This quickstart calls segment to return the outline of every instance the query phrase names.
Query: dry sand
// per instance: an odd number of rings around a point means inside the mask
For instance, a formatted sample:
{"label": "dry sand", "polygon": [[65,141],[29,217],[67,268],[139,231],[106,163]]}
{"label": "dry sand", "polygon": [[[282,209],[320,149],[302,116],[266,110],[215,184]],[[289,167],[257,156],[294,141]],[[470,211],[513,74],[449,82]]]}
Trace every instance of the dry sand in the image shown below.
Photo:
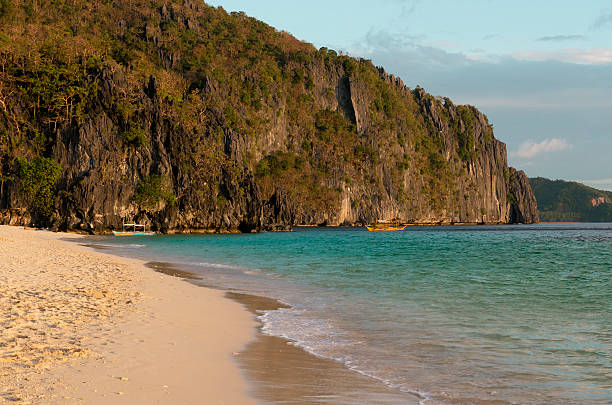
{"label": "dry sand", "polygon": [[0,403],[23,404],[115,404],[248,404],[256,402],[246,395],[247,387],[234,361],[245,344],[253,337],[255,324],[251,315],[238,304],[223,297],[223,292],[196,286],[146,268],[142,262],[108,255],[60,239],[70,235],[0,226]]}

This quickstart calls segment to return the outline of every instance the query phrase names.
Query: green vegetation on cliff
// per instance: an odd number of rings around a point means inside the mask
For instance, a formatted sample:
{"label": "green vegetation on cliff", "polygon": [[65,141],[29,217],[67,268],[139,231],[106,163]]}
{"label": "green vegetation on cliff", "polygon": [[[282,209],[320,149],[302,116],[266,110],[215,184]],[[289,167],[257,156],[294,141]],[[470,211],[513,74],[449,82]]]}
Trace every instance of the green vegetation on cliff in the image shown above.
{"label": "green vegetation on cliff", "polygon": [[[265,215],[285,215],[281,221],[304,223],[370,222],[390,216],[416,222],[506,222],[508,216],[505,146],[493,138],[492,128],[485,116],[472,106],[456,106],[447,99],[433,97],[420,88],[409,90],[401,81],[364,59],[353,58],[325,48],[317,49],[242,13],[229,13],[196,1],[101,1],[3,0],[0,4],[0,174],[0,209],[16,207],[16,158],[55,158],[64,170],[58,185],[63,190],[55,206],[64,228],[84,224],[89,228],[111,226],[123,215],[148,215],[150,220],[168,227],[239,228],[259,229],[282,219]],[[265,207],[269,204],[281,204],[280,196],[293,208]],[[168,196],[173,196],[171,204],[156,204]],[[195,218],[208,218],[203,222],[191,222]]]}
{"label": "green vegetation on cliff", "polygon": [[540,177],[529,179],[537,201],[542,222],[612,222],[612,192],[592,188],[580,183],[560,180],[551,180]]}
{"label": "green vegetation on cliff", "polygon": [[61,173],[61,168],[56,161],[42,157],[37,157],[30,161],[24,158],[17,158],[19,188],[20,194],[29,207],[31,212],[36,219],[44,221],[54,213],[55,187]]}
{"label": "green vegetation on cliff", "polygon": [[152,175],[146,177],[139,182],[134,197],[136,203],[146,208],[153,208],[161,202],[164,202],[171,205],[175,204],[176,200],[176,196],[174,196],[169,184],[169,180],[165,176],[157,175]]}

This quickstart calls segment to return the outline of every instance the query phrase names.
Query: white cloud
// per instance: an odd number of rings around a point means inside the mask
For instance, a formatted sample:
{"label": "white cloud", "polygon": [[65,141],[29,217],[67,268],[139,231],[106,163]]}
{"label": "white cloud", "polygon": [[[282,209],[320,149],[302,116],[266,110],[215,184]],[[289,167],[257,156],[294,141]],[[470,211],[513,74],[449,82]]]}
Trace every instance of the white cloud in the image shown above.
{"label": "white cloud", "polygon": [[548,51],[538,50],[512,53],[512,57],[518,60],[533,61],[539,62],[548,61],[555,61],[579,64],[596,64],[594,65],[612,63],[612,49],[604,48],[593,48],[589,49],[571,48],[564,49],[553,51]]}
{"label": "white cloud", "polygon": [[571,145],[567,143],[564,139],[550,138],[537,143],[530,141],[523,142],[516,153],[516,156],[523,158],[532,158],[540,154],[549,152],[560,151],[565,150],[571,148]]}

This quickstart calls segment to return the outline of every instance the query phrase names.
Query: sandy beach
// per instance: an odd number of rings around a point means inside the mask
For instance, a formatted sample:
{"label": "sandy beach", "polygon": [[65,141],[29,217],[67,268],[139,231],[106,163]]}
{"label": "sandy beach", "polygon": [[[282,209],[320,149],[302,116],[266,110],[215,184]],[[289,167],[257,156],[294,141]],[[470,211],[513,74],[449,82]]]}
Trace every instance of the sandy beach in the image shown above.
{"label": "sandy beach", "polygon": [[73,235],[0,226],[0,399],[0,403],[23,404],[65,404],[76,403],[99,404],[121,403],[130,404],[250,404],[256,402],[247,395],[247,386],[235,362],[246,343],[253,338],[255,321],[241,305],[223,297],[224,292],[196,286],[145,267],[143,262],[104,254],[62,239]]}

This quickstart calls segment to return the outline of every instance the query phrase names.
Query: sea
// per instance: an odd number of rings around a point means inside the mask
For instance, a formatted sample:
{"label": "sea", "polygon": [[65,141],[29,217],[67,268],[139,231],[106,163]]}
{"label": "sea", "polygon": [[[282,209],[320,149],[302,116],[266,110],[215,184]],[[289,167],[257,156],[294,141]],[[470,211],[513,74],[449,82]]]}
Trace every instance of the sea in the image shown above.
{"label": "sea", "polygon": [[400,232],[370,232],[361,228],[298,228],[289,233],[189,235],[160,235],[153,237],[93,237],[91,243],[129,257],[171,263],[196,274],[204,285],[277,299],[290,307],[258,312],[264,334],[278,336],[314,355],[336,361],[348,369],[384,383],[391,389],[415,395],[422,404],[612,404],[612,224],[547,223],[534,225],[409,227]]}

